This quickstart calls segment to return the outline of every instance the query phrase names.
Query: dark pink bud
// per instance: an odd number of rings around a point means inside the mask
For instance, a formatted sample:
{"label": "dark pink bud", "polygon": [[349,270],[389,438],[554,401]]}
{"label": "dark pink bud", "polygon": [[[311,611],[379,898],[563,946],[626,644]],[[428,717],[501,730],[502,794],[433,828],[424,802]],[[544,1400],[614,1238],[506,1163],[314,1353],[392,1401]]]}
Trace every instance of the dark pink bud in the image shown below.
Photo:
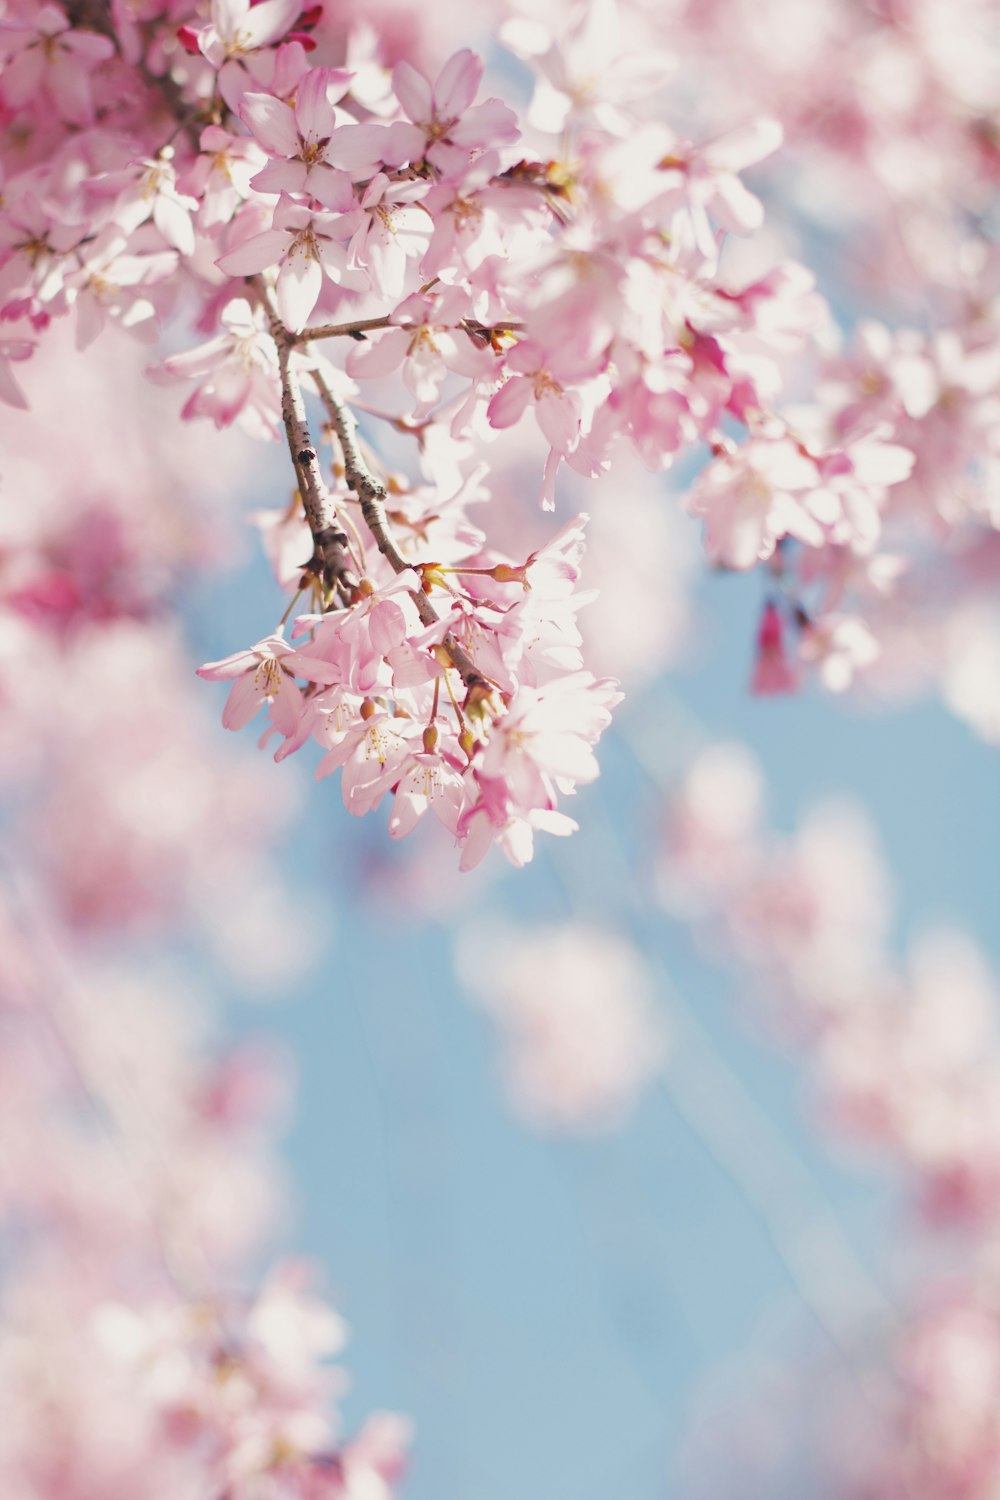
{"label": "dark pink bud", "polygon": [[200,51],[197,31],[189,25],[182,25],[177,30],[176,34],[179,41],[186,52],[192,55],[199,55]]}
{"label": "dark pink bud", "polygon": [[794,692],[798,686],[796,674],[788,660],[785,651],[783,622],[779,610],[773,601],[767,601],[761,617],[757,638],[757,654],[750,692],[758,696]]}

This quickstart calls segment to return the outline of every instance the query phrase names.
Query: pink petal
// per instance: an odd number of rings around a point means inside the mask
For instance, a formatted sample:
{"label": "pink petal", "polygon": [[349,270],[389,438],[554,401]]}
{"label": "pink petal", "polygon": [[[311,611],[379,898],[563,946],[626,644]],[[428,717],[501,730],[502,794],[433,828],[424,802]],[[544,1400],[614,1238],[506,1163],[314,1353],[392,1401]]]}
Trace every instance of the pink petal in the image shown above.
{"label": "pink petal", "polygon": [[189,213],[183,206],[164,194],[157,194],[153,208],[153,220],[165,240],[182,254],[188,257],[194,253],[195,243],[194,227]]}
{"label": "pink petal", "polygon": [[498,99],[493,98],[467,111],[449,132],[449,137],[455,144],[470,147],[514,141],[519,135],[516,114]]}
{"label": "pink petal", "polygon": [[253,719],[264,701],[265,695],[257,686],[256,672],[244,674],[234,682],[223,710],[222,721],[223,727],[235,731],[241,729]]}
{"label": "pink petal", "polygon": [[433,99],[431,87],[427,79],[408,62],[404,60],[396,64],[392,78],[393,89],[406,115],[417,124],[429,123],[433,114]]}
{"label": "pink petal", "polygon": [[277,277],[276,298],[281,318],[287,328],[296,331],[305,326],[319,298],[323,280],[323,269],[319,261],[310,254],[297,251],[286,259]]}
{"label": "pink petal", "polygon": [[260,4],[252,7],[239,23],[239,31],[248,41],[251,48],[264,47],[284,36],[297,18],[302,8],[301,0],[263,0]]}
{"label": "pink petal", "polygon": [[93,123],[94,111],[89,74],[82,62],[77,60],[72,54],[59,50],[52,62],[49,76],[50,90],[62,118],[71,123],[83,126]]}
{"label": "pink petal", "polygon": [[303,138],[318,140],[332,136],[335,126],[334,99],[339,99],[345,92],[354,75],[343,70],[321,67],[311,68],[302,80],[296,92],[295,118]]}
{"label": "pink petal", "polygon": [[23,409],[28,409],[28,403],[16,381],[6,361],[0,356],[0,400],[11,406]]}
{"label": "pink petal", "polygon": [[263,193],[280,193],[291,194],[303,191],[310,170],[304,161],[275,157],[250,179],[250,185],[255,191]]}
{"label": "pink petal", "polygon": [[243,276],[255,274],[277,263],[287,252],[289,245],[289,235],[286,230],[272,229],[253,236],[238,247],[219,258],[216,263],[221,270],[232,276]]}
{"label": "pink petal", "polygon": [[733,172],[742,171],[771,155],[781,146],[784,136],[783,128],[776,119],[765,117],[726,133],[704,147],[699,154],[704,161],[719,169]]}
{"label": "pink petal", "polygon": [[462,49],[454,54],[444,65],[435,82],[434,89],[435,112],[439,119],[450,120],[462,114],[472,103],[478,90],[484,69],[483,60],[469,49]]}
{"label": "pink petal", "polygon": [[764,221],[764,211],[761,203],[735,176],[726,176],[717,180],[710,204],[710,210],[721,228],[739,233],[750,233],[760,228]]}
{"label": "pink petal", "polygon": [[404,613],[397,604],[390,600],[381,600],[369,613],[369,633],[372,647],[379,655],[384,656],[402,643],[406,635],[406,623]]}
{"label": "pink petal", "polygon": [[347,371],[353,378],[380,378],[397,369],[406,355],[410,336],[404,329],[389,330],[366,344],[359,344],[350,350],[347,359]]}
{"label": "pink petal", "polygon": [[234,679],[254,670],[259,663],[260,657],[252,650],[244,650],[223,659],[205,664],[198,668],[196,675],[206,680],[217,681]]}
{"label": "pink petal", "polygon": [[579,439],[579,417],[575,404],[568,395],[548,392],[542,395],[536,403],[535,412],[539,427],[554,450],[561,453],[567,453]]}
{"label": "pink petal", "polygon": [[292,736],[297,730],[303,707],[303,701],[300,691],[289,677],[282,673],[279,682],[278,691],[271,699],[271,719],[273,724],[286,739]]}
{"label": "pink petal", "polygon": [[296,118],[291,109],[281,101],[269,95],[260,93],[247,93],[242,98],[239,114],[254,136],[270,154],[282,157],[297,157],[300,151],[299,134],[296,125]]}
{"label": "pink petal", "polygon": [[22,53],[15,59],[5,65],[2,81],[4,98],[8,105],[16,109],[25,105],[40,88],[45,67],[45,61],[40,47],[32,47]]}
{"label": "pink petal", "polygon": [[531,398],[532,392],[531,384],[527,379],[514,377],[508,381],[492,398],[487,409],[487,417],[492,427],[500,429],[514,425],[523,414]]}

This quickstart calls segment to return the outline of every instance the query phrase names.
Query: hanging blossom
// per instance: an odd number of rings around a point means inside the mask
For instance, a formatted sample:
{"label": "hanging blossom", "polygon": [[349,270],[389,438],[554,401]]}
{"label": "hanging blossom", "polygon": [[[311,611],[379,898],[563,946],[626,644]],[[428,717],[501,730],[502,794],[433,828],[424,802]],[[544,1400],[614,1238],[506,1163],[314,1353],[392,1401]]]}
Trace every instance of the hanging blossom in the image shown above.
{"label": "hanging blossom", "polygon": [[[282,586],[295,593],[280,639],[298,643],[282,668],[256,658],[237,711],[260,706],[283,758],[314,738],[358,780],[361,758],[382,767],[365,792],[366,809],[406,788],[410,812],[388,817],[395,834],[411,828],[423,793],[461,845],[464,864],[495,840],[521,862],[537,827],[569,828],[564,795],[596,773],[593,751],[618,692],[588,670],[576,619],[581,597],[549,599],[514,576],[534,545],[493,547],[466,517],[472,494],[504,490],[516,462],[546,508],[558,508],[574,478],[614,480],[632,458],[659,472],[700,446],[711,456],[687,497],[713,564],[768,570],[776,605],[758,654],[757,690],[790,690],[811,671],[836,690],[880,668],[889,538],[945,479],[955,512],[992,527],[990,457],[963,499],[973,445],[985,443],[997,371],[990,315],[922,348],[872,335],[857,357],[832,349],[829,316],[808,272],[760,246],[743,259],[729,247],[760,235],[764,200],[742,178],[772,159],[788,126],[767,112],[696,131],[660,117],[664,48],[633,12],[603,0],[559,31],[545,20],[513,20],[503,34],[537,75],[533,138],[524,145],[516,111],[485,88],[483,60],[461,47],[430,77],[408,56],[381,57],[378,36],[343,30],[329,14],[277,0],[215,0],[201,13],[107,18],[12,0],[0,26],[3,98],[21,100],[21,145],[5,152],[0,234],[0,316],[12,329],[0,362],[0,397],[22,401],[21,370],[52,321],[74,312],[85,345],[110,321],[148,340],[178,304],[194,307],[202,344],[166,354],[157,378],[192,386],[181,412],[286,441],[298,500],[281,528]],[[400,633],[347,627],[407,566],[413,569]],[[337,675],[294,672],[308,658],[326,661]],[[413,446],[388,456],[386,432]],[[437,553],[446,530],[467,545]]]}

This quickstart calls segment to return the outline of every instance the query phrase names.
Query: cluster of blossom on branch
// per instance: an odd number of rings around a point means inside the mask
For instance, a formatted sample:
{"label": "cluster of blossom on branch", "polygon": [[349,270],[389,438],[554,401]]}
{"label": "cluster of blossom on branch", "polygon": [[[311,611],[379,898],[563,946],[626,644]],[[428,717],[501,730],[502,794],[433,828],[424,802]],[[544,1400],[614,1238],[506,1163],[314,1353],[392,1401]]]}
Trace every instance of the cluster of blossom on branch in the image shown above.
{"label": "cluster of blossom on branch", "polygon": [[[344,26],[334,9],[279,0],[121,6],[9,2],[0,23],[0,103],[6,117],[0,275],[5,399],[23,401],[15,376],[55,317],[70,316],[86,345],[108,319],[149,337],[171,311],[192,309],[207,342],[163,359],[157,377],[190,385],[183,412],[286,441],[295,480],[293,504],[264,537],[292,599],[273,633],[204,673],[237,679],[225,718],[234,728],[264,705],[281,756],[314,737],[326,752],[323,771],[343,765],[346,806],[362,814],[392,794],[391,833],[403,835],[430,807],[459,842],[467,869],[496,841],[517,864],[530,857],[535,829],[571,830],[559,800],[596,774],[593,748],[618,697],[613,684],[590,673],[579,648],[572,587],[583,535],[574,531],[559,586],[545,594],[543,552],[501,553],[466,515],[469,503],[502,492],[525,435],[540,471],[531,485],[553,507],[563,471],[612,476],[631,452],[656,471],[699,444],[710,460],[689,496],[712,562],[733,569],[765,565],[773,581],[761,628],[757,690],[785,691],[799,678],[784,635],[799,632],[798,656],[840,688],[879,654],[870,618],[903,566],[881,543],[887,523],[919,512],[928,488],[960,481],[976,461],[994,381],[985,330],[915,349],[876,330],[854,365],[822,354],[831,320],[808,272],[787,259],[733,255],[732,238],[760,232],[764,210],[739,177],[781,145],[782,126],[771,117],[744,118],[696,145],[661,118],[670,58],[651,30],[639,65],[626,55],[611,3],[571,13],[563,37],[540,20],[511,19],[501,38],[538,76],[525,120],[498,98],[479,99],[484,62],[466,48],[425,73],[369,30]],[[395,450],[411,443],[407,476],[396,471]],[[816,398],[801,404],[803,358]],[[958,411],[956,378],[976,405]]]}

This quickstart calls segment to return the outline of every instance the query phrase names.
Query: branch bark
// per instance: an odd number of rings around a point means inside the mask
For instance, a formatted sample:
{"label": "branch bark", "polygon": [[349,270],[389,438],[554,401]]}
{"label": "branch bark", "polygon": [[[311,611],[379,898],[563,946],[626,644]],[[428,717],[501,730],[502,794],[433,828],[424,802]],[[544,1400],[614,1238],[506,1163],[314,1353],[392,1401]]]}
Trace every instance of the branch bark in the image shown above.
{"label": "branch bark", "polygon": [[[335,396],[321,372],[313,369],[312,378],[343,455],[346,483],[358,498],[364,519],[380,551],[397,575],[414,566],[400,554],[385,513],[386,487],[368,469],[358,445],[355,419],[349,408]],[[489,685],[467,652],[450,631],[445,631],[441,643],[469,690],[488,690]],[[416,590],[412,595],[422,622],[429,626],[440,622],[441,617],[423,591]]]}

